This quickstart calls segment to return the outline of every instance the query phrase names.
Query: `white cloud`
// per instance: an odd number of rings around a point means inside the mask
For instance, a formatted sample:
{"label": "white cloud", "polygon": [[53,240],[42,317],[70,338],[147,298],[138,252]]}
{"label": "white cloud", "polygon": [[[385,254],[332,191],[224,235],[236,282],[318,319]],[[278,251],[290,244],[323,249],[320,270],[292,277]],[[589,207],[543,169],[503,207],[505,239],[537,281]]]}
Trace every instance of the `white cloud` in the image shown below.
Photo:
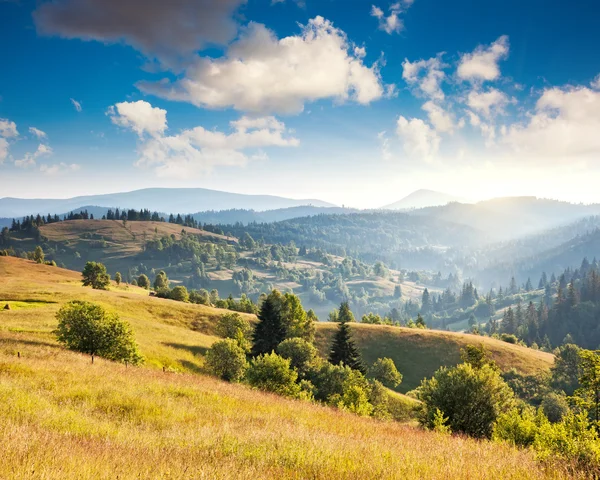
{"label": "white cloud", "polygon": [[80,169],[80,165],[76,164],[67,164],[63,162],[59,162],[61,163],[50,165],[45,164],[40,166],[40,171],[50,176],[56,175],[64,173],[77,171]]}
{"label": "white cloud", "polygon": [[508,57],[509,51],[509,43],[508,36],[502,36],[489,46],[480,46],[476,48],[474,52],[462,55],[457,70],[457,75],[459,79],[475,82],[480,81],[489,81],[498,79],[500,76],[499,61]]}
{"label": "white cloud", "polygon": [[440,138],[434,129],[433,129],[421,119],[414,118],[409,120],[402,116],[397,119],[397,134],[402,139],[404,151],[410,156],[423,159],[427,161],[431,160],[438,153],[440,142]]}
{"label": "white cloud", "polygon": [[44,132],[34,127],[29,127],[29,132],[34,135],[39,139],[43,139],[47,138],[47,134]]}
{"label": "white cloud", "polygon": [[535,111],[530,114],[528,122],[514,125],[508,128],[504,137],[504,142],[514,149],[517,153],[526,154],[544,159],[554,158],[564,161],[575,158],[588,158],[597,159],[600,155],[600,91],[594,91],[586,87],[554,87],[545,90],[536,103]]}
{"label": "white cloud", "polygon": [[15,123],[6,119],[0,119],[0,137],[9,138],[16,138],[19,134]]}
{"label": "white cloud", "polygon": [[8,156],[9,145],[7,140],[3,138],[0,137],[0,166]]}
{"label": "white cloud", "polygon": [[110,107],[107,113],[110,117],[112,122],[116,125],[133,130],[141,137],[145,134],[158,135],[163,134],[167,127],[166,110],[155,107],[145,101],[142,100],[134,102],[122,102]]}
{"label": "white cloud", "polygon": [[444,93],[441,88],[441,84],[444,80],[446,76],[442,69],[447,66],[441,60],[440,56],[426,60],[420,60],[415,62],[411,62],[406,58],[402,64],[403,68],[403,79],[410,85],[417,85],[420,91],[426,96],[433,99],[440,100],[444,99]]}
{"label": "white cloud", "polygon": [[372,5],[370,15],[378,19],[379,21],[379,29],[384,31],[389,34],[400,33],[404,28],[404,23],[400,16],[400,14],[406,11],[412,4],[414,0],[404,0],[392,4],[389,8],[389,15],[386,17],[384,12],[379,6]]}
{"label": "white cloud", "polygon": [[454,122],[452,116],[443,108],[432,101],[427,101],[422,107],[423,110],[427,112],[430,122],[438,132],[447,133],[452,133],[454,129]]}
{"label": "white cloud", "polygon": [[166,81],[155,83],[141,82],[137,85],[142,91],[173,100],[185,101],[204,108],[232,108],[255,113],[299,113],[307,102],[328,98],[340,101],[352,100],[360,104],[368,104],[384,95],[377,63],[369,68],[363,64],[361,56],[355,53],[344,32],[322,17],[317,16],[302,28],[301,34],[278,39],[273,32],[262,24],[252,23],[243,31],[238,41],[230,45],[225,56],[217,59],[198,57],[196,61],[186,68],[184,77],[172,84]]}
{"label": "white cloud", "polygon": [[590,84],[592,88],[596,90],[600,90],[600,74],[598,74],[592,81]]}
{"label": "white cloud", "polygon": [[[264,159],[265,155],[261,149],[267,147],[294,147],[299,145],[299,141],[288,133],[284,123],[271,116],[265,117],[253,117],[243,116],[237,120],[230,122],[232,132],[228,133],[197,127],[183,131],[175,135],[164,135],[167,128],[166,111],[154,108],[147,102],[142,106],[137,102],[123,102],[108,111],[113,122],[137,133],[139,138],[137,166],[154,168],[159,176],[188,177],[195,174],[210,172],[215,166],[230,166],[243,165],[253,159]],[[255,150],[254,154],[247,155],[247,150]],[[140,111],[146,113],[141,116]]]}
{"label": "white cloud", "polygon": [[495,114],[501,114],[505,113],[505,108],[510,102],[509,97],[504,93],[494,88],[491,88],[483,92],[481,91],[473,90],[468,94],[467,101],[467,105],[472,109],[487,117],[489,117]]}
{"label": "white cloud", "polygon": [[31,167],[36,165],[36,161],[39,157],[47,155],[51,155],[53,153],[52,148],[44,144],[39,144],[37,149],[34,153],[29,152],[25,154],[23,158],[15,161],[14,163],[16,167],[21,168],[26,168]]}
{"label": "white cloud", "polygon": [[208,44],[225,44],[236,36],[237,25],[233,18],[235,11],[247,0],[143,0],[143,2],[127,0],[54,0],[44,2],[34,11],[33,15],[38,33],[87,40],[94,40],[106,43],[124,42],[149,56],[172,60],[194,53]]}
{"label": "white cloud", "polygon": [[82,110],[82,106],[80,102],[72,98],[69,99],[77,112],[81,112]]}
{"label": "white cloud", "polygon": [[390,145],[390,141],[385,131],[383,131],[378,133],[377,137],[381,145],[381,152],[383,160],[388,161],[392,160],[392,155]]}

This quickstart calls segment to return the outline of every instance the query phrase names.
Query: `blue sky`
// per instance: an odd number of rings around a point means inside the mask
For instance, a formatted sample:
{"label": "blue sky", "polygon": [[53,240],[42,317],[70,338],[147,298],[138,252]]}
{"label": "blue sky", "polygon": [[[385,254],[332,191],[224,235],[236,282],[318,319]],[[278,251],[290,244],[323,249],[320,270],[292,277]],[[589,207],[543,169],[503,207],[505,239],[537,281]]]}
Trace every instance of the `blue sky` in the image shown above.
{"label": "blue sky", "polygon": [[0,91],[0,196],[59,197],[160,186],[202,187],[239,192],[317,198],[356,207],[375,207],[390,203],[419,188],[437,189],[474,200],[504,195],[529,195],[600,203],[600,189],[596,188],[600,157],[600,59],[599,3],[591,1],[505,1],[501,2],[422,0],[392,2],[348,0],[263,1],[259,0],[181,0],[176,4],[159,0],[136,1],[108,0],[0,1],[0,54],[3,58]]}

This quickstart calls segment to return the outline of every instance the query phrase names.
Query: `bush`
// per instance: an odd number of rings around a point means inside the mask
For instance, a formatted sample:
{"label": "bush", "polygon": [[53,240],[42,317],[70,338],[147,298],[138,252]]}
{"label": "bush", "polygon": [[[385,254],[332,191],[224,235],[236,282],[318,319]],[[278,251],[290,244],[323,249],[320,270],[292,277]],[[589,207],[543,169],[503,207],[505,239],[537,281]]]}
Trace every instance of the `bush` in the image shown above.
{"label": "bush", "polygon": [[552,392],[544,397],[541,403],[541,407],[543,412],[550,422],[555,423],[560,422],[567,415],[570,410],[566,396]]}
{"label": "bush", "polygon": [[141,287],[142,288],[149,289],[150,287],[150,282],[148,278],[145,274],[142,274],[138,277],[137,282],[137,286]]}
{"label": "bush", "polygon": [[402,374],[397,369],[392,359],[388,358],[378,358],[369,370],[369,376],[374,379],[379,381],[384,385],[390,388],[396,388],[402,381]]}
{"label": "bush", "polygon": [[183,302],[189,302],[189,294],[187,288],[184,286],[176,286],[170,291],[169,296],[170,299]]}
{"label": "bush", "polygon": [[469,364],[464,363],[452,368],[443,367],[437,371],[431,379],[423,380],[418,390],[418,397],[422,402],[419,413],[419,423],[428,428],[433,428],[434,419],[438,408],[448,419],[448,425],[453,432],[463,433],[478,438],[491,438],[494,423],[500,414],[509,410],[514,404],[514,393],[502,379],[496,369],[489,365],[485,365],[480,368],[474,368]]}
{"label": "bush", "polygon": [[281,342],[277,348],[277,353],[282,357],[290,360],[291,367],[296,369],[303,378],[307,373],[309,368],[317,357],[317,350],[312,344],[301,338],[291,338]]}
{"label": "bush", "polygon": [[107,290],[110,284],[110,277],[107,273],[106,267],[102,263],[92,262],[87,262],[82,273],[83,277],[83,286],[90,286],[94,289],[98,289]]}
{"label": "bush", "polygon": [[106,358],[110,360],[134,364],[142,363],[143,359],[139,353],[132,330],[126,322],[120,320],[116,314],[107,314],[101,306],[86,301],[73,301],[61,307],[57,314],[58,326],[56,333],[59,342],[63,344],[69,349]]}
{"label": "bush", "polygon": [[238,313],[228,313],[221,316],[218,321],[216,327],[216,334],[221,337],[236,340],[240,346],[247,352],[250,346],[250,341],[249,339],[251,331],[251,327],[249,321]]}
{"label": "bush", "polygon": [[122,281],[122,276],[120,272],[116,272],[115,277],[115,281],[117,285],[120,285]]}
{"label": "bush", "polygon": [[245,372],[248,366],[246,359],[245,352],[234,339],[225,339],[220,341],[215,342],[206,355],[206,362],[212,374],[226,381],[236,382],[243,378]]}
{"label": "bush", "polygon": [[513,334],[502,333],[500,337],[501,340],[507,343],[516,344],[518,344],[518,338]]}
{"label": "bush", "polygon": [[272,392],[281,395],[296,398],[302,397],[301,386],[297,383],[298,373],[290,367],[290,360],[283,358],[275,353],[261,355],[253,359],[246,373],[246,379],[250,385],[261,390]]}

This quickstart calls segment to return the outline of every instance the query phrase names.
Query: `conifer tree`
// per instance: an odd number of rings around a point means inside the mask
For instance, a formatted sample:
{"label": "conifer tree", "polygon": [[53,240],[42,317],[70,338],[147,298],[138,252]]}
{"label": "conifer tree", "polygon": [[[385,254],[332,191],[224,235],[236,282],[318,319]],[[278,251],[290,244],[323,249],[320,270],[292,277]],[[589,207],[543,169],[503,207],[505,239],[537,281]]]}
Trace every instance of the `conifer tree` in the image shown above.
{"label": "conifer tree", "polygon": [[262,304],[258,317],[259,321],[254,330],[253,339],[252,355],[257,356],[263,354],[269,354],[276,350],[277,346],[286,338],[286,327],[283,321],[281,309],[283,302],[282,294],[278,290],[273,290],[267,297]]}
{"label": "conifer tree", "polygon": [[[364,365],[359,351],[352,337],[349,324],[347,320],[342,320],[339,324],[339,328],[335,335],[331,348],[329,358],[329,362],[335,365],[343,364],[364,374],[366,373],[366,369]],[[340,306],[340,318],[342,318],[342,310],[344,306],[347,307],[347,301]],[[347,318],[347,313],[344,312],[344,317]]]}

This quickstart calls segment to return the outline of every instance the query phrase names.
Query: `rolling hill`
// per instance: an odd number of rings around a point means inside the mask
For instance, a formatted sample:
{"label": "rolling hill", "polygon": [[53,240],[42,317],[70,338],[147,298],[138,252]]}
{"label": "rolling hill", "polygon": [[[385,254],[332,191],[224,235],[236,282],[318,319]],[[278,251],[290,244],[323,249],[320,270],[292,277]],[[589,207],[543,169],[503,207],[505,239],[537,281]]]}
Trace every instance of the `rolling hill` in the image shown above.
{"label": "rolling hill", "polygon": [[295,199],[266,195],[252,195],[232,193],[200,188],[149,188],[130,192],[84,196],[65,199],[38,199],[0,198],[0,217],[11,218],[34,214],[59,214],[80,209],[84,206],[142,209],[148,209],[154,211],[178,213],[191,213],[210,210],[249,209],[260,211],[307,205],[312,205],[318,207],[335,207],[332,204],[315,199]]}
{"label": "rolling hill", "polygon": [[[0,257],[0,305],[10,304],[10,310],[0,310],[0,442],[13,446],[0,452],[0,478],[38,478],[125,478],[313,478],[336,479],[399,478],[443,479],[460,477],[466,470],[472,479],[525,478],[569,478],[558,472],[550,473],[535,462],[531,453],[496,444],[428,433],[403,424],[376,421],[301,401],[294,401],[252,390],[244,386],[228,384],[204,376],[203,352],[215,341],[214,324],[224,310],[149,297],[146,290],[126,285],[112,286],[110,291],[98,291],[82,287],[79,273],[9,257]],[[141,368],[131,368],[98,359],[91,365],[89,357],[62,350],[54,340],[55,314],[62,304],[73,299],[95,301],[132,324],[146,364]],[[440,365],[456,363],[459,346],[481,338],[435,332],[353,324],[353,331],[367,359],[385,355],[396,358],[408,388],[414,385],[417,377]],[[547,369],[553,357],[486,338],[486,346],[503,368],[513,367],[530,372]],[[318,339],[323,350],[335,326],[331,324],[318,324]]]}
{"label": "rolling hill", "polygon": [[390,210],[405,210],[418,209],[428,207],[442,206],[452,202],[470,203],[464,199],[441,192],[425,189],[420,189],[408,195],[400,200],[380,208]]}

